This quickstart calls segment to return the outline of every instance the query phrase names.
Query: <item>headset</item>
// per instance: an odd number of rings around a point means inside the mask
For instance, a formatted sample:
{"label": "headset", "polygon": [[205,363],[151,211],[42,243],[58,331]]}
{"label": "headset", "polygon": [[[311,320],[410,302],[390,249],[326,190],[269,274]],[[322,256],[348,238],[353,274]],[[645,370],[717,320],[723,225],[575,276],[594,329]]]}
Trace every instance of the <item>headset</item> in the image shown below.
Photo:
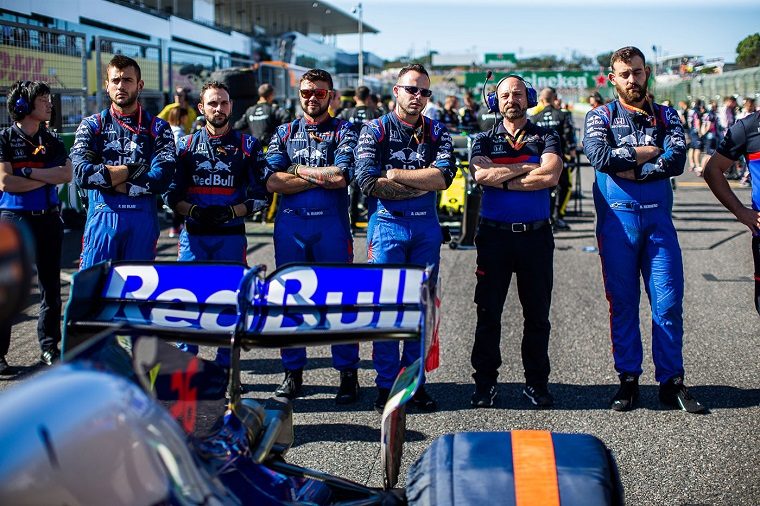
{"label": "headset", "polygon": [[493,75],[492,71],[488,70],[482,89],[482,94],[484,102],[490,112],[495,113],[499,112],[497,92],[500,84],[505,80],[509,78],[515,78],[523,82],[526,88],[527,106],[529,109],[538,105],[538,95],[536,91],[529,82],[520,76],[515,74],[508,74],[499,81],[496,86],[496,90],[486,95],[485,90],[487,83]]}
{"label": "headset", "polygon": [[19,96],[14,103],[13,109],[14,113],[21,116],[25,116],[31,113],[32,109],[31,105],[27,97],[29,93],[28,87],[31,83],[31,81],[19,82],[19,86],[18,90]]}

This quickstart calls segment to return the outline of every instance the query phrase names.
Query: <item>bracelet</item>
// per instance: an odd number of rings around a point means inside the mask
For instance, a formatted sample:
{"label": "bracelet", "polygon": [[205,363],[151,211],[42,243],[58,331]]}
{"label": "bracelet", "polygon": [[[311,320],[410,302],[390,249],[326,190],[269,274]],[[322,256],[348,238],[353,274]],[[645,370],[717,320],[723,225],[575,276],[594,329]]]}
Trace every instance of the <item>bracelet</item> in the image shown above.
{"label": "bracelet", "polygon": [[300,164],[296,164],[294,171],[294,175],[298,177],[300,177],[298,173],[298,170],[300,166]]}
{"label": "bracelet", "polygon": [[237,217],[234,206],[232,205],[229,206],[230,208],[233,219]]}

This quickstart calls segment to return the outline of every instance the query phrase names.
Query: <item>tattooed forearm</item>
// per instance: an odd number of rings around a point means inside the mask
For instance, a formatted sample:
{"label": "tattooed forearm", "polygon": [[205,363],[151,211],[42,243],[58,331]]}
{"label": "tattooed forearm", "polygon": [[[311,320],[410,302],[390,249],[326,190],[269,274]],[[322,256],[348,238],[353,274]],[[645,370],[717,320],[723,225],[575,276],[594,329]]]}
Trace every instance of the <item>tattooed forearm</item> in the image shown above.
{"label": "tattooed forearm", "polygon": [[379,178],[376,182],[372,191],[372,196],[390,200],[404,200],[424,195],[427,191],[415,189],[399,183],[383,178]]}
{"label": "tattooed forearm", "polygon": [[328,189],[345,187],[345,178],[342,170],[338,167],[310,167],[300,166],[297,173],[299,177],[315,185]]}

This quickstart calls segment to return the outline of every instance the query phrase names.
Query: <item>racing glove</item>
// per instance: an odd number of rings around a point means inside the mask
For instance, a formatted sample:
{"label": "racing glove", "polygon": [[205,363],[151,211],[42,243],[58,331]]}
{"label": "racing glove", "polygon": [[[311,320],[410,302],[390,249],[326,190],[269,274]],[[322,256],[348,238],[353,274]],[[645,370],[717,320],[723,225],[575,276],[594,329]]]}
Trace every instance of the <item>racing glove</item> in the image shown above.
{"label": "racing glove", "polygon": [[218,225],[223,224],[235,218],[236,216],[234,210],[232,206],[209,206],[205,208],[205,212],[208,213],[209,218],[212,224]]}
{"label": "racing glove", "polygon": [[209,208],[205,208],[197,205],[192,205],[188,213],[188,217],[201,224],[207,225],[211,225],[215,224],[212,219],[212,215],[209,211]]}
{"label": "racing glove", "polygon": [[129,181],[134,181],[147,172],[151,168],[147,165],[142,163],[129,163],[125,165],[127,166],[129,175],[128,178]]}

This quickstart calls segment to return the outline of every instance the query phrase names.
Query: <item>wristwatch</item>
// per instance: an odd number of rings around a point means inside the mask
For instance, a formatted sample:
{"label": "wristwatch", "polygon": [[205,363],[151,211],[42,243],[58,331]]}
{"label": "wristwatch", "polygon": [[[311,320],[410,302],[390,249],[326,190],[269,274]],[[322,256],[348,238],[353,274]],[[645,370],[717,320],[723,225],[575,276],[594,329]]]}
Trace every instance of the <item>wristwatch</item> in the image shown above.
{"label": "wristwatch", "polygon": [[21,171],[22,176],[26,178],[30,178],[32,174],[32,167],[23,167],[22,166]]}

